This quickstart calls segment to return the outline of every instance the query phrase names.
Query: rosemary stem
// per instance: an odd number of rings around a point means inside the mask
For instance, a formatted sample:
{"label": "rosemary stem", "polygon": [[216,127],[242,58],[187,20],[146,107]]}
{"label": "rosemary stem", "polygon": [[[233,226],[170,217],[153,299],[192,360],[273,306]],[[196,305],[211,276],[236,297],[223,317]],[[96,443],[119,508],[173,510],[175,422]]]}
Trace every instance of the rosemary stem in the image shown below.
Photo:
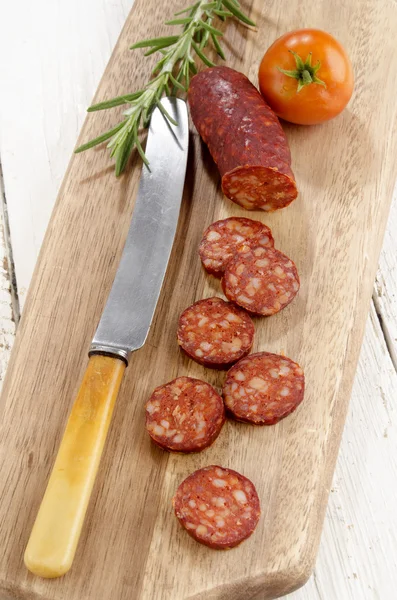
{"label": "rosemary stem", "polygon": [[[252,21],[242,12],[236,0],[198,0],[195,4],[179,12],[175,16],[182,14],[187,16],[169,21],[169,25],[180,25],[182,29],[179,34],[143,40],[134,44],[132,48],[144,48],[147,56],[159,51],[161,56],[155,67],[151,78],[141,90],[99,103],[91,107],[92,111],[110,108],[124,104],[129,105],[123,113],[123,120],[120,124],[75,150],[78,153],[107,140],[111,155],[116,160],[116,176],[124,170],[132,150],[136,147],[142,158],[146,161],[138,136],[141,127],[148,127],[152,111],[156,108],[164,94],[175,95],[179,92],[188,91],[190,77],[197,72],[194,56],[199,58],[206,66],[214,65],[205,53],[205,48],[210,40],[219,57],[225,59],[218,36],[221,40],[222,33],[212,25],[214,18],[225,20],[230,17],[251,25]],[[170,122],[175,123],[167,113],[160,107],[164,115]]]}

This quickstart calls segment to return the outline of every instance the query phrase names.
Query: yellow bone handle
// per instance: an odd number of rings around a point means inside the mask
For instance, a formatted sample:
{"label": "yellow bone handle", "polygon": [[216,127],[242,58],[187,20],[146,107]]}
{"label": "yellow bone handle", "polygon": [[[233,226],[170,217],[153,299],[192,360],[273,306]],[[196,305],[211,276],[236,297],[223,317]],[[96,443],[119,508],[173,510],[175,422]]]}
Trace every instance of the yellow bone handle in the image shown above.
{"label": "yellow bone handle", "polygon": [[90,359],[76,400],[73,406],[47,487],[33,527],[25,553],[24,560],[27,567],[32,573],[47,578],[59,577],[67,572],[72,564],[103,449],[112,415],[114,405],[125,368],[125,363],[119,359],[95,354]]}

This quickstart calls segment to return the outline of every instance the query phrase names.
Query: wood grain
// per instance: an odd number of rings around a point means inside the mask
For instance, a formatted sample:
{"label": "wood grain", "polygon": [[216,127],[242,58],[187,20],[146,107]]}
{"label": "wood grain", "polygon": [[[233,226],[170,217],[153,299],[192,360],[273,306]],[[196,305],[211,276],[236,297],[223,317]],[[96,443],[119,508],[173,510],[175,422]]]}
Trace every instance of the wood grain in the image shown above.
{"label": "wood grain", "polygon": [[[33,237],[26,236],[19,220],[14,221],[11,231],[13,251],[21,257],[16,266],[20,297],[31,278],[32,258],[36,253],[31,240],[39,247],[50,214],[43,215],[42,207],[53,205],[56,194],[41,183],[51,181],[54,191],[58,188],[88,106],[133,0],[86,0],[83,4],[78,0],[54,0],[49,11],[47,0],[36,0],[33,11],[28,0],[19,0],[16,4],[8,2],[4,18],[0,20],[0,54],[7,59],[0,62],[1,79],[13,82],[0,97],[0,116],[7,116],[1,124],[0,158],[7,157],[7,161],[3,162],[9,210],[31,222]],[[394,202],[390,213],[377,279],[383,279],[386,285],[374,289],[373,298],[377,305],[378,316],[372,308],[367,324],[330,495],[315,569],[307,584],[292,594],[294,600],[320,600],[331,597],[347,600],[393,598],[395,586],[395,554],[392,549],[396,547],[397,515],[395,511],[396,491],[397,434],[393,402],[396,392],[397,374],[391,363],[383,332],[392,331],[397,315],[397,306],[394,301],[397,283],[392,267],[397,253],[397,241],[394,236],[397,196],[395,187]],[[15,123],[19,121],[26,102],[25,90],[31,86],[36,90],[35,103],[41,109],[28,115],[29,127],[21,127],[16,137]],[[371,472],[360,468],[364,450],[372,463]],[[378,473],[389,486],[373,485],[372,473]],[[1,367],[5,372],[7,353],[3,352]],[[53,35],[41,36],[44,25]],[[382,292],[382,303],[377,303],[378,289]],[[62,144],[56,143],[57,134],[62,140]],[[3,66],[7,67],[8,75],[4,76]],[[62,111],[53,110],[59,105],[63,107]],[[25,50],[29,46],[29,62]]]}
{"label": "wood grain", "polygon": [[[122,389],[93,502],[73,570],[63,579],[47,583],[26,573],[22,565],[23,552],[74,394],[86,362],[85,353],[114,274],[132,210],[130,199],[136,188],[137,170],[115,182],[104,150],[73,159],[59,196],[30,291],[4,389],[4,415],[1,436],[4,482],[2,505],[7,507],[1,530],[4,551],[0,565],[0,581],[6,594],[29,598],[93,598],[113,595],[117,598],[269,598],[285,593],[304,582],[312,568],[371,293],[371,288],[395,176],[394,168],[396,113],[392,98],[395,65],[393,33],[396,14],[394,3],[369,1],[362,3],[321,3],[311,24],[334,31],[350,51],[357,77],[356,93],[348,111],[332,123],[315,128],[286,127],[301,193],[299,201],[277,215],[259,217],[272,227],[279,247],[297,262],[303,284],[298,300],[268,321],[257,321],[256,349],[282,351],[301,362],[307,373],[307,393],[303,406],[287,420],[265,431],[229,422],[215,446],[203,454],[191,457],[169,456],[151,447],[142,428],[142,403],[153,387],[180,373],[202,377],[219,386],[223,376],[195,365],[178,353],[174,338],[177,315],[191,301],[218,291],[220,287],[202,273],[195,253],[202,229],[213,219],[244,212],[220,197],[217,172],[195,134],[178,233],[168,274],[148,343],[133,359]],[[256,482],[265,512],[256,534],[242,546],[224,555],[199,547],[178,528],[169,503],[178,482],[194,468],[215,462],[238,469]],[[263,7],[261,37],[233,25],[229,31],[232,48],[242,54],[231,58],[231,64],[248,72],[254,82],[261,51],[281,32],[307,23],[309,16],[298,3],[287,12],[280,3],[255,4],[252,13],[257,20]],[[145,74],[140,61],[127,60],[126,46],[140,37],[161,31],[159,18],[148,32],[142,16],[142,2],[138,2],[127,24],[100,87],[98,99],[120,92],[125,80],[142,81]],[[390,66],[389,74],[367,71],[365,57],[376,51]],[[83,137],[99,132],[113,116],[95,116],[84,126]],[[350,22],[361,22],[360,28],[350,28]]]}

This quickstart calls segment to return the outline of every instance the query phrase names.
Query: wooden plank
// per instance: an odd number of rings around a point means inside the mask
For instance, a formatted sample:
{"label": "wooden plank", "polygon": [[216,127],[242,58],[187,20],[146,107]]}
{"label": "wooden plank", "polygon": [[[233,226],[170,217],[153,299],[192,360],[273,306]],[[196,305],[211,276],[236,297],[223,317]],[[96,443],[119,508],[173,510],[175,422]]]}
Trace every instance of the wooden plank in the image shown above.
{"label": "wooden plank", "polygon": [[[16,122],[24,107],[25,89],[42,77],[40,111],[34,111],[34,125],[16,133],[22,137],[15,144],[15,127],[2,128],[2,149],[12,148],[13,152],[8,153],[8,167],[19,178],[22,185],[16,188],[17,194],[8,193],[8,201],[17,214],[31,212],[55,199],[52,192],[48,194],[37,186],[31,186],[30,182],[18,169],[18,165],[28,156],[32,172],[45,181],[51,177],[57,189],[61,174],[59,165],[66,165],[73,142],[73,126],[78,132],[83,116],[83,102],[76,106],[74,100],[82,91],[89,103],[95,85],[86,75],[86,61],[64,61],[65,49],[72,45],[78,55],[84,56],[87,51],[87,36],[79,34],[84,29],[89,29],[89,52],[91,69],[99,75],[108,52],[115,41],[115,24],[119,24],[123,7],[116,3],[99,5],[96,0],[94,15],[76,0],[61,4],[59,10],[48,13],[48,3],[44,0],[37,0],[33,14],[26,10],[20,11],[17,30],[14,19],[5,27],[1,38],[7,48],[7,72],[20,75],[0,98],[7,103],[2,112],[10,122]],[[333,493],[330,498],[323,535],[314,576],[304,588],[291,596],[313,600],[320,598],[318,589],[327,589],[323,583],[332,581],[334,596],[340,598],[356,592],[357,582],[353,574],[357,570],[357,579],[365,579],[371,568],[389,564],[389,554],[383,543],[384,535],[376,536],[377,546],[373,545],[375,536],[371,533],[372,513],[390,514],[390,508],[384,506],[383,488],[373,487],[370,479],[363,489],[362,500],[358,503],[343,484],[338,488],[344,513],[352,513],[361,526],[352,550],[347,554],[344,546],[346,534],[352,539],[357,530],[348,529],[337,515],[340,511],[332,508]],[[380,260],[380,267],[376,277],[382,298],[377,307],[386,330],[393,326],[397,317],[397,308],[394,303],[395,285],[392,266],[396,253],[394,238],[396,208],[392,208]],[[374,334],[374,328],[367,324],[367,333],[364,339],[359,368],[367,352],[371,354],[371,361],[366,359],[359,400],[353,387],[352,404],[359,401],[366,405],[378,398],[381,379],[390,373],[376,370],[384,352],[381,335]],[[348,473],[355,470],[354,463],[359,462],[362,442],[366,434],[362,422],[347,418],[344,436],[353,442],[346,447],[343,441],[335,475],[337,481],[339,464],[343,460],[345,447],[353,465],[347,467]],[[13,234],[14,245],[20,245],[23,263],[16,274],[23,290],[27,288],[30,277],[23,281],[26,263],[32,267],[31,258],[36,251],[24,236],[16,219]],[[385,439],[380,428],[375,426],[379,436],[371,451],[376,463],[387,464],[390,471],[385,475],[385,481],[393,481],[393,466],[397,448],[390,446],[387,462],[383,462],[382,451]],[[57,145],[40,143],[48,131],[47,116],[51,111],[52,128],[68,135],[68,144]],[[371,594],[386,598],[393,575],[390,571],[373,583]],[[37,43],[44,20],[50,30],[57,31],[56,37],[46,38],[45,45]],[[2,322],[7,332],[9,327],[10,305],[7,300]],[[370,420],[383,423],[383,416],[376,403]],[[27,63],[24,46],[28,46],[40,59]],[[394,387],[386,385],[382,387],[386,402],[391,400]],[[54,70],[63,86],[53,85],[54,78],[42,76]],[[10,353],[3,351],[1,357],[3,374]],[[38,242],[44,223],[40,222],[40,231],[34,230],[34,238]],[[40,122],[44,136],[36,136]],[[64,111],[53,111],[53,107],[61,104]],[[17,6],[24,8],[26,0],[22,0]],[[8,277],[5,292],[9,299]],[[48,145],[48,161],[41,158],[47,154]],[[106,30],[106,41],[103,34],[104,26]],[[388,434],[388,444],[393,444]],[[11,336],[6,343],[10,346]],[[328,559],[329,552],[333,560]]]}
{"label": "wooden plank", "polygon": [[[72,592],[82,599],[103,592],[105,575],[95,569],[104,564],[104,557],[112,554],[112,548],[132,551],[121,553],[116,565],[107,565],[106,581],[113,585],[112,594],[131,594],[131,590],[145,590],[150,585],[150,575],[156,573],[153,555],[146,561],[148,547],[142,544],[137,556],[136,531],[139,529],[143,539],[156,544],[165,539],[171,546],[166,572],[160,569],[157,580],[165,597],[185,597],[188,582],[196,592],[218,587],[220,584],[232,583],[235,597],[239,597],[239,584],[254,594],[265,582],[271,595],[275,589],[270,584],[281,586],[274,574],[285,574],[285,590],[291,585],[291,575],[303,577],[313,557],[313,552],[302,557],[297,556],[304,542],[314,549],[318,537],[318,522],[324,507],[327,476],[329,482],[364,322],[365,302],[359,296],[368,296],[378,248],[373,240],[378,242],[386,216],[386,206],[373,203],[374,191],[389,199],[393,181],[389,162],[383,158],[387,142],[394,151],[390,128],[394,129],[394,113],[390,112],[380,126],[370,108],[378,89],[375,73],[370,78],[371,94],[359,84],[352,114],[368,124],[369,137],[374,138],[378,157],[372,172],[365,169],[367,150],[363,145],[361,125],[348,114],[315,132],[298,132],[298,128],[289,128],[296,171],[302,175],[302,196],[299,205],[269,219],[280,241],[280,247],[297,259],[291,222],[300,241],[301,261],[314,255],[314,263],[301,267],[302,278],[309,282],[296,315],[288,309],[269,323],[269,331],[259,331],[258,341],[261,347],[272,347],[276,350],[276,338],[291,356],[295,348],[295,355],[304,347],[300,342],[301,334],[312,340],[311,330],[326,325],[328,333],[324,344],[332,347],[333,357],[338,349],[341,364],[333,364],[324,372],[328,355],[327,348],[305,350],[304,362],[313,365],[310,371],[311,391],[305,401],[306,411],[301,410],[287,422],[257,436],[257,431],[246,433],[246,428],[230,425],[211,456],[191,457],[181,464],[171,456],[167,465],[165,456],[155,453],[148,459],[149,447],[134,414],[123,413],[128,408],[135,413],[137,406],[129,407],[128,398],[131,396],[132,374],[125,383],[125,392],[119,403],[119,415],[112,430],[117,430],[117,438],[111,439],[102,480],[99,482],[100,502],[92,507],[85,540],[79,557],[85,557],[70,576],[56,583],[34,581],[25,575],[15,556],[22,552],[27,530],[39,501],[39,494],[32,489],[44,481],[50,467],[55,443],[61,433],[60,416],[65,418],[67,406],[53,412],[51,397],[70,402],[73,383],[69,374],[81,370],[84,346],[88,341],[107,289],[98,289],[98,283],[104,282],[108,288],[112,273],[107,272],[111,255],[111,267],[114,273],[115,259],[111,254],[114,241],[120,251],[131,207],[125,206],[128,187],[134,188],[134,177],[114,184],[104,154],[97,152],[86,158],[86,167],[97,173],[103,168],[107,172],[84,184],[101,185],[94,203],[78,183],[82,176],[75,159],[58,203],[30,296],[30,314],[36,314],[35,320],[25,318],[17,346],[19,350],[8,379],[6,421],[21,422],[21,430],[5,442],[10,454],[18,462],[18,450],[29,442],[34,447],[34,439],[41,441],[38,445],[41,459],[44,459],[44,466],[34,460],[35,453],[30,461],[33,465],[23,466],[21,478],[17,481],[15,472],[11,473],[5,493],[13,491],[19,499],[6,519],[7,552],[5,553],[5,567],[0,571],[9,589],[30,590],[43,596],[72,597]],[[227,460],[254,478],[258,441],[266,460],[275,459],[274,464],[264,464],[264,486],[261,489],[261,497],[268,499],[265,527],[245,545],[221,559],[211,553],[211,571],[204,570],[210,563],[202,549],[188,543],[176,527],[169,511],[162,509],[163,530],[160,537],[161,523],[155,521],[155,505],[143,506],[144,498],[160,502],[158,483],[163,482],[164,489],[159,491],[168,498],[177,481],[196,464],[205,464],[208,459]],[[215,190],[208,173],[200,171],[186,196],[195,195],[203,203],[186,206],[182,217],[183,238],[187,230],[192,243],[181,253],[181,230],[174,256],[182,256],[179,266],[174,263],[168,275],[168,287],[164,290],[181,289],[183,284],[188,291],[175,298],[172,311],[168,310],[170,299],[164,297],[149,344],[152,344],[135,358],[134,370],[146,374],[136,383],[136,392],[143,398],[148,389],[177,371],[178,363],[191,372],[205,376],[202,370],[177,356],[169,323],[174,323],[178,309],[203,292],[203,277],[192,252],[199,237],[198,223],[238,210],[220,201],[215,209],[202,198],[203,189],[208,189],[208,202],[215,197]],[[36,432],[30,435],[31,415],[22,410],[20,385],[25,390],[25,401],[27,407],[33,390],[43,399],[40,405],[46,420],[47,439]],[[330,245],[343,217],[344,237],[342,239],[350,242],[361,225],[361,236],[344,257],[331,256],[335,262],[324,290],[321,284],[330,263]],[[323,214],[315,212],[316,227],[314,227],[313,204],[320,191],[314,184],[322,173],[321,150],[327,148],[327,158],[331,165],[325,178],[330,182],[335,183],[332,194],[325,193]],[[392,47],[391,30],[387,26],[395,15],[388,6],[379,16],[386,22],[371,19],[371,31],[382,27],[383,51],[386,54]],[[360,47],[349,37],[355,35],[340,25],[339,18],[346,24],[355,17],[352,7],[343,7],[336,13],[341,34],[339,36],[350,47],[355,48],[356,66],[361,65],[357,57]],[[155,474],[152,481],[146,479],[134,515],[128,513],[127,495],[134,485],[134,475]],[[298,499],[288,493],[289,469],[301,470],[298,486],[310,489],[309,503],[303,503],[301,493]],[[265,10],[282,31],[293,26],[275,4]],[[175,588],[166,576],[174,573],[173,550],[183,552],[184,562],[178,566],[182,581],[175,581]],[[85,217],[95,218],[95,228],[92,226],[83,233],[88,235],[87,246],[82,248],[77,227]],[[310,537],[305,538],[292,516],[305,514],[304,507],[312,506],[311,517],[304,525],[303,532]],[[288,542],[293,541],[283,556],[276,556],[281,547],[284,550],[283,532],[278,524],[290,527]],[[105,202],[108,186],[115,189],[118,215]],[[59,289],[59,281],[70,290],[70,283],[76,283],[79,290],[69,299]],[[119,462],[112,468],[110,457],[115,451],[116,440],[122,445]],[[40,371],[40,365],[51,365],[53,373],[45,372],[35,381],[33,370]],[[65,219],[73,220],[75,227],[58,236]],[[340,158],[348,162],[344,180],[339,182]],[[136,467],[137,457],[128,440],[135,436],[140,458]],[[252,49],[250,33],[246,62],[254,66],[255,59],[249,53]],[[313,305],[317,289],[323,291],[321,307]],[[253,443],[241,449],[241,435],[243,431]],[[327,18],[326,6],[316,25],[324,27]],[[104,239],[96,257],[91,253],[98,239]],[[365,250],[371,246],[373,252],[368,263],[364,265]],[[280,522],[280,513],[292,508],[292,515]],[[269,39],[260,38],[264,46],[279,32],[274,27]],[[22,375],[24,360],[30,357],[29,372]],[[346,354],[344,328],[350,333],[348,353]],[[134,465],[122,481],[118,471]],[[95,316],[89,313],[89,299],[96,304]],[[328,310],[337,303],[339,312],[343,306],[344,313],[336,314]],[[146,365],[151,364],[156,375],[149,379]],[[204,571],[190,569],[191,562],[200,563]],[[321,469],[315,474],[305,472],[318,463]],[[62,304],[62,319],[56,319],[57,304]],[[303,169],[313,162],[313,178]],[[263,554],[256,550],[255,539],[266,549]],[[157,597],[151,587],[142,597]],[[145,510],[151,519],[140,522],[140,517]],[[376,43],[364,34],[359,42]],[[112,236],[105,236],[105,224],[110,225]],[[322,267],[314,250],[325,250],[321,256]],[[220,597],[231,590],[222,588],[215,594]],[[143,34],[143,28],[132,38],[132,32],[128,35],[132,41]],[[380,180],[376,167],[382,164],[383,178]],[[207,376],[219,383],[219,376],[207,372]],[[296,558],[295,568],[303,569],[294,573],[290,561]],[[292,461],[299,447],[299,465]],[[85,580],[81,574],[90,572],[93,579]],[[100,209],[102,222],[98,223],[95,211]],[[245,557],[256,555],[249,567]],[[325,238],[316,237],[316,231],[325,231]],[[38,335],[44,341],[37,352]],[[293,506],[287,506],[285,500],[293,497]],[[215,175],[215,171],[208,160],[209,173]],[[341,148],[339,144],[348,138],[349,144]],[[344,378],[340,377],[340,366],[344,364]],[[32,507],[28,499],[35,498],[36,507]],[[118,504],[110,493],[117,491]],[[235,43],[242,43],[236,30]],[[136,559],[135,569],[131,572],[130,564]],[[314,373],[314,365],[324,368]],[[66,374],[62,382],[58,370]],[[340,279],[347,285],[339,289]],[[392,87],[387,79],[386,92]],[[18,507],[23,507],[16,521]],[[318,397],[325,398],[319,407]],[[165,365],[159,354],[169,361]],[[57,337],[55,341],[53,334],[56,325]],[[265,541],[271,537],[272,547]],[[324,130],[328,142],[324,145]],[[316,426],[315,435],[309,430]],[[330,313],[335,321],[329,323]],[[291,220],[286,226],[287,214]],[[338,263],[344,267],[338,272]],[[88,269],[89,281],[84,275]],[[19,407],[13,399],[18,397]],[[230,456],[230,448],[233,448],[233,457]],[[322,479],[318,475],[322,468]]]}

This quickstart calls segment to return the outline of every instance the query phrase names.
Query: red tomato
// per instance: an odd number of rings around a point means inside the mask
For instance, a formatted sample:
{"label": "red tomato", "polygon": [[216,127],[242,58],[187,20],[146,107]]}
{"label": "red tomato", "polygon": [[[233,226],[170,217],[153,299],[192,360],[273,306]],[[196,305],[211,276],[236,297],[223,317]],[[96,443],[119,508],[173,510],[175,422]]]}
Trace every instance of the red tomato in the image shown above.
{"label": "red tomato", "polygon": [[349,101],[353,92],[354,80],[350,61],[344,49],[338,41],[326,32],[314,29],[303,29],[288,33],[277,39],[265,53],[259,68],[259,82],[260,90],[264,98],[278,116],[290,122],[300,124],[316,124],[333,118],[343,110]]}

